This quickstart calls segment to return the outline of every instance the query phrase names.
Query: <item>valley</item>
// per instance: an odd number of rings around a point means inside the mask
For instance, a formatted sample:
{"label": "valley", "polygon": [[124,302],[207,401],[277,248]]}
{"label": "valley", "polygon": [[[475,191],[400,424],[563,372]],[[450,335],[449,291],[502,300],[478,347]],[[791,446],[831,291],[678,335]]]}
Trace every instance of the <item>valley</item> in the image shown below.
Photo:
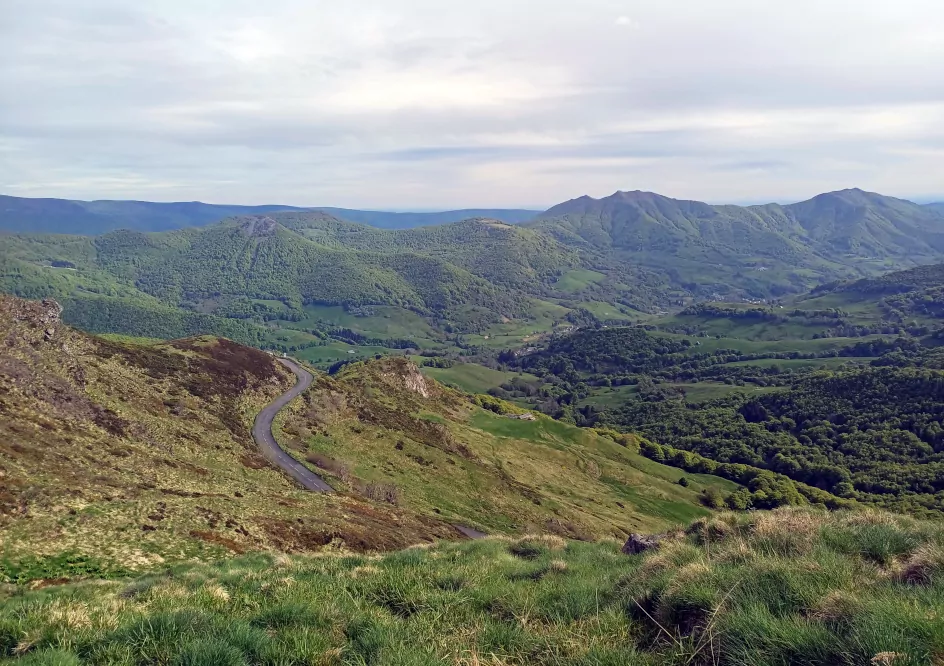
{"label": "valley", "polygon": [[[486,664],[868,663],[877,654],[939,655],[944,497],[944,250],[934,235],[944,222],[933,210],[855,190],[791,206],[715,207],[639,193],[576,200],[515,224],[480,217],[412,228],[380,228],[313,210],[271,210],[158,233],[116,229],[100,235],[11,234],[0,238],[0,325],[0,663],[18,664]],[[901,628],[891,638],[876,627]]]}

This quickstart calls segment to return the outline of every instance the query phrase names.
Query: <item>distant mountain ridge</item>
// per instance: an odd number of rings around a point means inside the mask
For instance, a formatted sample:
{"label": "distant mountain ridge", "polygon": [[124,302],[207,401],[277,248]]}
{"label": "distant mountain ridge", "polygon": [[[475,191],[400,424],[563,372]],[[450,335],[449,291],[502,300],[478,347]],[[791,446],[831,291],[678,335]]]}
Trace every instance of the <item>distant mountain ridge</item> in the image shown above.
{"label": "distant mountain ridge", "polygon": [[302,207],[282,205],[245,206],[208,204],[200,202],[161,203],[157,202],[108,200],[84,201],[49,198],[24,198],[0,195],[0,232],[21,233],[51,233],[85,235],[98,235],[121,229],[148,232],[168,231],[190,227],[202,227],[230,217],[268,214],[280,211],[322,211],[349,221],[392,229],[451,223],[474,217],[487,217],[515,223],[533,219],[540,211],[509,209],[473,209],[438,212],[404,213],[369,211],[324,207]]}
{"label": "distant mountain ridge", "polygon": [[743,294],[757,298],[776,297],[838,278],[862,276],[944,260],[944,215],[935,208],[856,189],[821,194],[805,202],[786,205],[772,204],[751,206],[711,205],[696,201],[677,200],[648,192],[618,192],[601,200],[585,196],[557,205],[523,226],[549,234],[567,245],[668,274],[670,281],[695,294],[706,297]]}

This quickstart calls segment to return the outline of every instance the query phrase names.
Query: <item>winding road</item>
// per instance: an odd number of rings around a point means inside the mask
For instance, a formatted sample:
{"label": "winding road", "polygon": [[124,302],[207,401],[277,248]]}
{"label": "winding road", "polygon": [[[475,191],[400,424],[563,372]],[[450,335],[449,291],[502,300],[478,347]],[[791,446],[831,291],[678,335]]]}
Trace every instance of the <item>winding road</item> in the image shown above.
{"label": "winding road", "polygon": [[279,411],[310,387],[313,381],[313,374],[288,359],[280,358],[279,362],[290,369],[298,379],[297,384],[260,412],[255,419],[252,434],[263,455],[268,461],[281,469],[308,490],[326,493],[334,492],[333,488],[317,475],[284,451],[277,443],[272,431],[273,420]]}
{"label": "winding road", "polygon": [[[278,361],[291,370],[298,379],[296,385],[262,410],[255,419],[252,434],[264,457],[270,462],[285,472],[308,490],[325,493],[333,493],[334,489],[320,477],[284,451],[277,443],[272,431],[273,420],[280,410],[310,387],[313,381],[313,375],[292,361],[281,357]],[[486,537],[487,533],[459,524],[451,524],[459,533],[470,539],[480,539]]]}

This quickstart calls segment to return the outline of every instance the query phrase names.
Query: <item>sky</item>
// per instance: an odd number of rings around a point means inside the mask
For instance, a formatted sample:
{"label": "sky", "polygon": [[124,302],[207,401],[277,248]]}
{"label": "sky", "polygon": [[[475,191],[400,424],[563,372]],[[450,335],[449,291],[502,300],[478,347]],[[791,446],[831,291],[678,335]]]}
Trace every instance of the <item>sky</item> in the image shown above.
{"label": "sky", "polygon": [[0,0],[0,193],[26,197],[103,198],[250,204],[273,203],[401,210],[473,207],[544,207],[582,195],[606,196],[618,190],[648,190],[675,197],[730,203],[804,200],[820,192],[852,187],[923,200],[944,199],[944,4],[939,0],[570,0],[477,0],[473,3],[448,0],[147,0]]}

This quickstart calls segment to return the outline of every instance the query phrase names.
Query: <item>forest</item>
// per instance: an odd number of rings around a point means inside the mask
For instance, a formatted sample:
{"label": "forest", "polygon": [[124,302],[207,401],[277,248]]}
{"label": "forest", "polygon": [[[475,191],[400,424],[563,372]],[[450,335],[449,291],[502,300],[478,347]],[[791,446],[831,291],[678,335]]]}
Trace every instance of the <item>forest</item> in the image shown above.
{"label": "forest", "polygon": [[[912,336],[863,341],[818,355],[839,358],[875,357],[867,363],[857,360],[834,370],[761,367],[749,364],[729,365],[737,360],[802,356],[799,352],[745,355],[732,350],[701,352],[690,341],[662,337],[638,327],[582,331],[550,341],[545,348],[526,354],[504,353],[500,358],[511,367],[539,376],[541,382],[527,381],[517,377],[492,392],[495,396],[528,401],[539,409],[584,426],[613,428],[641,434],[658,444],[643,450],[648,457],[694,471],[731,475],[718,471],[713,465],[741,465],[765,471],[836,496],[909,512],[944,512],[944,375],[940,348],[927,348]],[[667,382],[711,379],[740,384],[749,389],[697,404],[687,401],[683,392]],[[632,385],[633,389],[620,404],[601,406],[584,401],[594,386]],[[784,490],[753,499],[734,497],[731,507],[794,503]],[[762,387],[779,387],[773,392],[755,393]],[[696,463],[682,454],[697,454]]]}

